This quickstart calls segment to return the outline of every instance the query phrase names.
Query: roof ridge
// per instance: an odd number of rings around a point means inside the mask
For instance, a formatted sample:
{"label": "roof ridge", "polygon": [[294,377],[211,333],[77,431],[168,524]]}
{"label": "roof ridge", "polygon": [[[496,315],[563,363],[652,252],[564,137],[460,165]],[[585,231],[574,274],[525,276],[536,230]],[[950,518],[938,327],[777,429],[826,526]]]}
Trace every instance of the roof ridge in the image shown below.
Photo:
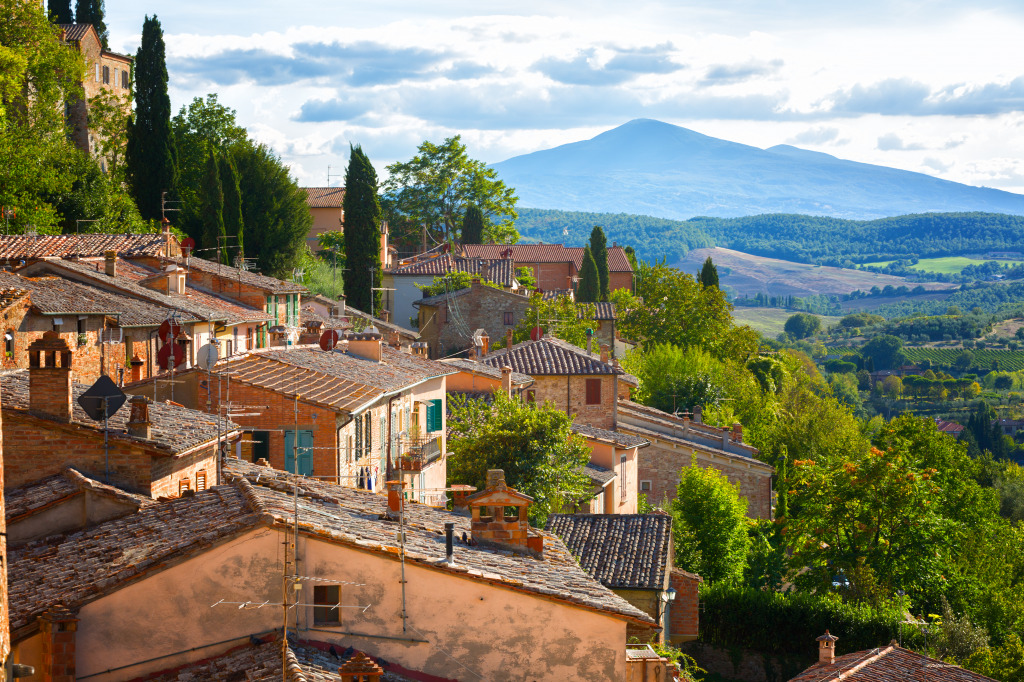
{"label": "roof ridge", "polygon": [[276,521],[277,517],[272,513],[260,497],[256,492],[253,484],[243,475],[239,475],[233,480],[240,491],[248,508],[257,515],[261,520],[270,524]]}
{"label": "roof ridge", "polygon": [[286,679],[290,682],[309,682],[303,671],[296,655],[288,644],[286,639],[282,639],[282,646],[285,650],[285,667]]}

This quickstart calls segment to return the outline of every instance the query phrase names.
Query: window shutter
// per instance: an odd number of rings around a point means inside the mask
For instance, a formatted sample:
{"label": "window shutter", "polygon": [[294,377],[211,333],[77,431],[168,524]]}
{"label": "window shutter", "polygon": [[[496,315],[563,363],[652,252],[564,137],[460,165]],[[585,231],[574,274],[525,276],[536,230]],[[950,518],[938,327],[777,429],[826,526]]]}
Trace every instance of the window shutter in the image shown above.
{"label": "window shutter", "polygon": [[586,404],[591,405],[597,405],[601,403],[601,379],[586,379]]}
{"label": "window shutter", "polygon": [[362,419],[357,417],[355,425],[355,436],[356,450],[355,454],[357,460],[362,457],[362,448],[363,444],[362,435]]}

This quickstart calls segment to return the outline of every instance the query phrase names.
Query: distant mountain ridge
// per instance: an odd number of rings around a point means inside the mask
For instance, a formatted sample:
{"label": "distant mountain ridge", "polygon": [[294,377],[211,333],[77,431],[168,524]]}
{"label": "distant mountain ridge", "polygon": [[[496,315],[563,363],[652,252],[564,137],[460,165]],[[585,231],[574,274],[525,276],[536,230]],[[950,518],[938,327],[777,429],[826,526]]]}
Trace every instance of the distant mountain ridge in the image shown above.
{"label": "distant mountain ridge", "polygon": [[977,211],[1024,215],[1024,195],[952,182],[924,174],[840,159],[829,155],[783,144],[763,149],[715,138],[681,127],[649,119],[637,119],[586,140],[511,158],[493,165],[502,180],[517,190],[521,206],[568,211],[629,213],[685,220],[694,216],[735,217],[772,213],[805,214],[863,220],[918,213]]}

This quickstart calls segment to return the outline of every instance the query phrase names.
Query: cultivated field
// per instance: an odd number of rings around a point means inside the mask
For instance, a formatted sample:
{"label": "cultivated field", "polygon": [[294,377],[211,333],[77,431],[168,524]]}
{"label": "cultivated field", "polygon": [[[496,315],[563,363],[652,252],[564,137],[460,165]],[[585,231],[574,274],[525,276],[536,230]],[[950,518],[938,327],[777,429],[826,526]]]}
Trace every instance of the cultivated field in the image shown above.
{"label": "cultivated field", "polygon": [[[761,293],[775,296],[784,295],[806,296],[816,294],[843,294],[858,290],[868,291],[875,286],[883,288],[887,285],[897,286],[905,285],[913,288],[919,284],[907,282],[905,278],[861,271],[823,266],[817,266],[752,255],[737,251],[717,247],[692,250],[675,265],[686,272],[696,273],[709,255],[718,268],[720,283],[733,289],[738,295],[751,296]],[[939,283],[923,283],[926,289],[939,290],[948,288],[954,285]]]}
{"label": "cultivated field", "polygon": [[[995,259],[986,259],[961,256],[946,257],[923,259],[910,268],[915,270],[950,274],[955,274],[960,272],[969,265],[979,265],[985,262],[993,261],[1009,265],[1020,265],[1023,261]],[[863,265],[883,267],[895,261],[880,261],[882,262],[867,263]]]}
{"label": "cultivated field", "polygon": [[[784,331],[784,325],[787,319],[797,312],[779,308],[742,307],[738,306],[734,308],[732,315],[737,325],[748,325],[767,338],[775,338]],[[822,329],[838,322],[842,318],[821,315],[817,315],[822,322]]]}

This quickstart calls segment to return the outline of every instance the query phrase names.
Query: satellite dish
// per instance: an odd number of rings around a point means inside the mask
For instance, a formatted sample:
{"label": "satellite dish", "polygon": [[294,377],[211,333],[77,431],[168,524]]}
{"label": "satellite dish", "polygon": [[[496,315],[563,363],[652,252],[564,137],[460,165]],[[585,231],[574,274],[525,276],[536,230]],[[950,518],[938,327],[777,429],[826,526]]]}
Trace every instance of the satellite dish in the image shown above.
{"label": "satellite dish", "polygon": [[219,359],[219,351],[217,345],[211,343],[207,343],[198,350],[197,355],[197,366],[208,371],[210,371]]}
{"label": "satellite dish", "polygon": [[194,239],[190,237],[186,237],[180,244],[182,250],[190,250],[194,249],[196,243]]}
{"label": "satellite dish", "polygon": [[543,331],[540,326],[536,326],[531,329],[530,336],[531,340],[535,341],[539,341],[543,336]]}
{"label": "satellite dish", "polygon": [[333,329],[329,329],[324,331],[320,338],[319,343],[322,350],[327,351],[333,350],[340,338],[338,331]]}
{"label": "satellite dish", "polygon": [[158,332],[158,336],[162,342],[166,344],[171,343],[173,344],[174,340],[181,332],[181,325],[173,322],[170,320],[165,320],[160,326]]}
{"label": "satellite dish", "polygon": [[128,396],[106,375],[102,375],[89,389],[78,398],[78,403],[93,421],[102,421],[116,413],[123,406]]}
{"label": "satellite dish", "polygon": [[158,366],[162,369],[167,369],[169,360],[173,354],[175,368],[179,366],[185,361],[185,351],[182,345],[172,341],[163,345],[158,352]]}

